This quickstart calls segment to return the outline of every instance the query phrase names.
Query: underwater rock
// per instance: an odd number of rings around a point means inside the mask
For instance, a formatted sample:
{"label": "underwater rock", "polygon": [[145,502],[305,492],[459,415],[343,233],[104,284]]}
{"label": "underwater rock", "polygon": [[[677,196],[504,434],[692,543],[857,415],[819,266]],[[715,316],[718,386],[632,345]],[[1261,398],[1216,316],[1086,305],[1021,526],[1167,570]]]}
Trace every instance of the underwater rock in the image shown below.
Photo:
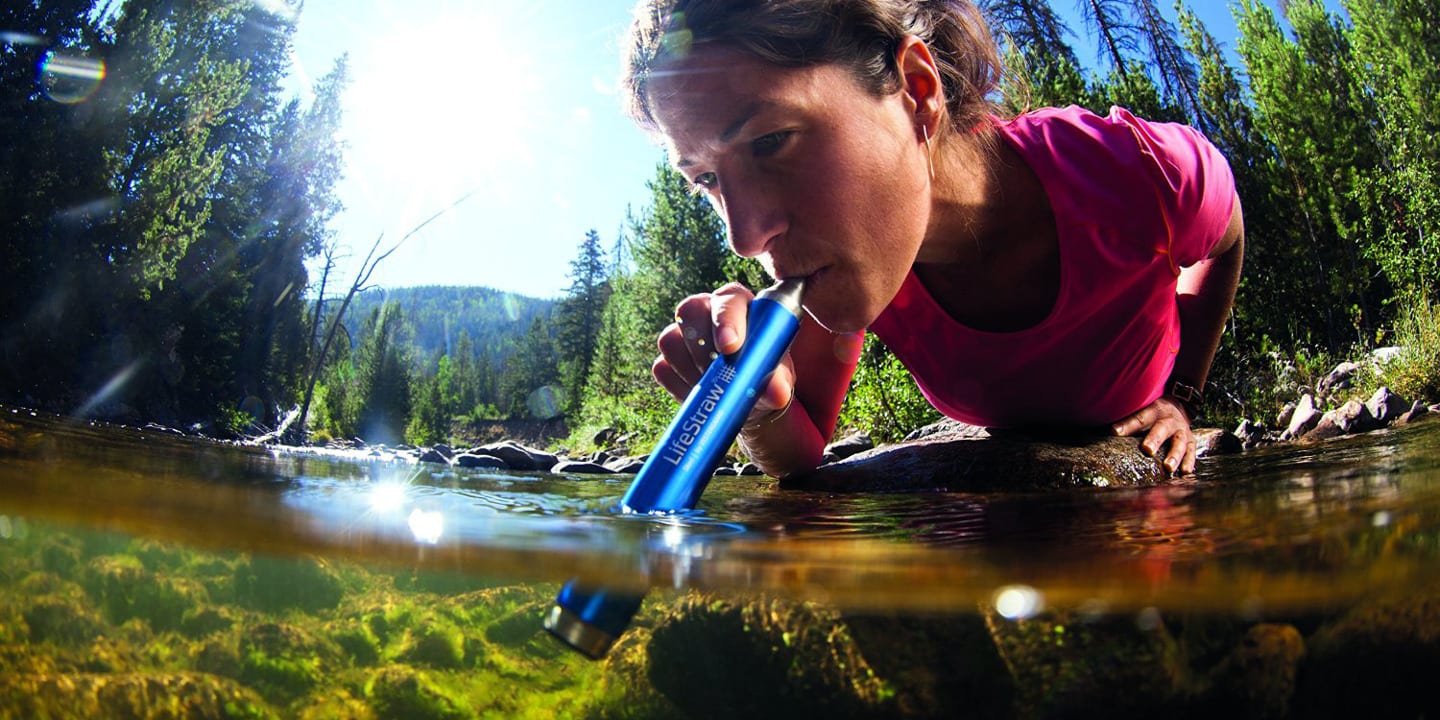
{"label": "underwater rock", "polygon": [[1238,646],[1209,673],[1210,686],[1205,693],[1206,699],[1205,712],[1212,717],[1238,717],[1274,720],[1289,717],[1300,663],[1305,651],[1305,644],[1298,630],[1290,625],[1266,623],[1252,626],[1246,632]]}
{"label": "underwater rock", "polygon": [[995,431],[978,438],[969,430],[962,429],[956,433],[940,432],[902,443],[881,446],[803,474],[781,479],[784,487],[832,491],[894,491],[917,490],[980,491],[1027,489],[1050,489],[1081,486],[1137,486],[1157,483],[1167,479],[1162,467],[1154,460],[1139,452],[1137,439],[1100,435],[1031,435]]}
{"label": "underwater rock", "polygon": [[322,680],[322,658],[332,658],[339,653],[323,646],[300,627],[284,623],[268,622],[250,628],[241,636],[239,681],[258,690],[266,697],[287,702],[304,695],[319,686]]}
{"label": "underwater rock", "polygon": [[406,642],[400,654],[400,659],[409,663],[441,669],[456,669],[464,667],[466,639],[465,635],[450,619],[437,615],[431,615],[410,629]]}
{"label": "underwater rock", "polygon": [[451,696],[425,673],[404,665],[390,665],[376,672],[367,685],[367,693],[372,706],[380,718],[404,718],[408,720],[462,720],[476,716],[462,702]]}
{"label": "underwater rock", "polygon": [[1153,609],[1138,616],[1122,615],[1091,617],[1072,611],[1052,611],[1021,620],[1010,620],[987,608],[986,623],[1015,684],[1020,717],[1103,716],[1107,718],[1151,717],[1181,695],[1186,671],[1174,640]]}
{"label": "underwater rock", "polygon": [[1319,630],[1307,640],[1296,700],[1296,717],[1382,717],[1411,718],[1440,716],[1440,696],[1434,692],[1435,669],[1440,666],[1440,587],[1431,587],[1409,596],[1376,600],[1355,609]]}
{"label": "underwater rock", "polygon": [[818,604],[765,597],[741,602],[699,592],[685,597],[652,628],[647,646],[648,680],[689,718],[776,717],[869,717],[887,705],[884,685],[864,659],[837,611]]}
{"label": "underwater rock", "polygon": [[107,555],[94,558],[88,563],[83,581],[87,591],[103,609],[110,622],[118,624],[134,618],[144,619],[154,630],[170,630],[177,629],[184,614],[197,608],[208,602],[208,593],[203,585],[191,579],[157,574],[146,569],[138,558],[127,555]]}
{"label": "underwater rock", "polygon": [[105,625],[94,613],[74,600],[53,596],[39,597],[25,609],[22,614],[31,642],[51,642],[67,645],[86,644],[105,634]]}
{"label": "underwater rock", "polygon": [[335,608],[343,597],[344,591],[340,578],[328,564],[316,558],[281,558],[256,555],[236,565],[234,571],[234,583],[237,600],[244,606],[268,612],[276,612],[292,608],[312,613]]}
{"label": "underwater rock", "polygon": [[845,614],[844,619],[857,646],[868,664],[894,694],[893,709],[900,717],[957,718],[969,717],[988,718],[1010,716],[1014,700],[1014,686],[983,619],[977,612],[937,616],[864,614]]}
{"label": "underwater rock", "polygon": [[85,719],[96,718],[184,718],[188,720],[251,718],[258,720],[276,717],[275,713],[253,692],[230,680],[202,673],[108,673],[99,674],[0,675],[0,706],[17,718]]}
{"label": "underwater rock", "polygon": [[186,612],[180,620],[179,628],[182,634],[193,639],[198,639],[219,632],[227,630],[235,624],[236,620],[235,613],[228,608],[222,606],[197,608]]}

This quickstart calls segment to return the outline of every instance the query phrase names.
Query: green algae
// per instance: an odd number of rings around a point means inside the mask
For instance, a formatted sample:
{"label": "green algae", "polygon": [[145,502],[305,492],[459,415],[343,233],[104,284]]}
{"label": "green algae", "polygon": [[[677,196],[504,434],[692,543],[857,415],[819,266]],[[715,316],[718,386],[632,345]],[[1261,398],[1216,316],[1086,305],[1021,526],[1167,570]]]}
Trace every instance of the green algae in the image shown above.
{"label": "green algae", "polygon": [[[604,717],[604,703],[617,701],[601,679],[602,666],[567,651],[544,634],[539,622],[557,586],[499,587],[484,581],[461,582],[452,576],[432,583],[416,572],[366,568],[314,559],[202,552],[186,546],[128,539],[108,533],[70,532],[43,525],[28,525],[26,535],[0,541],[0,648],[0,717],[369,718]],[[462,591],[448,595],[419,588],[450,588]]]}

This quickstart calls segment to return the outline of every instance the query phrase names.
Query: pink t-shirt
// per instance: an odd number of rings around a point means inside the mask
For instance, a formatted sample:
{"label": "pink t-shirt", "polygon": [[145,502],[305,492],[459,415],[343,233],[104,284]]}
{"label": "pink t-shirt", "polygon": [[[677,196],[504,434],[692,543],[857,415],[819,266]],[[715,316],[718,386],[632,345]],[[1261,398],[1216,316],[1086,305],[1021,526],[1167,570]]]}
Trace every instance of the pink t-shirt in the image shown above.
{"label": "pink t-shirt", "polygon": [[1115,422],[1158,399],[1172,370],[1181,337],[1175,284],[1180,268],[1204,259],[1226,231],[1233,211],[1234,181],[1227,162],[1199,132],[1184,125],[1146,122],[1117,107],[1103,118],[1075,106],[1031,112],[1007,122],[997,120],[997,132],[1016,149],[1042,182],[1055,218],[1060,258],[1060,288],[1051,314],[1034,327],[1014,332],[984,332],[959,324],[937,304],[912,271],[897,295],[870,327],[911,372],[928,401],[947,416],[968,423],[992,427],[1043,426],[1096,426]]}

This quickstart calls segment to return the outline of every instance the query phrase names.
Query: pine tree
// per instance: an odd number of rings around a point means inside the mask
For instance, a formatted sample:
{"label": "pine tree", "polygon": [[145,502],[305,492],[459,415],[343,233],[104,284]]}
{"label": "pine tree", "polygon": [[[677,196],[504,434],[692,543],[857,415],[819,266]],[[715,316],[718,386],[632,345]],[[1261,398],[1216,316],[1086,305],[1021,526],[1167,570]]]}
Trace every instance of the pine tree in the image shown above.
{"label": "pine tree", "polygon": [[570,286],[555,310],[557,333],[556,343],[560,356],[560,374],[565,392],[567,413],[577,413],[583,400],[584,383],[589,375],[596,351],[596,343],[600,332],[602,317],[609,292],[608,270],[601,241],[597,232],[591,229],[580,246],[579,255],[571,261]]}

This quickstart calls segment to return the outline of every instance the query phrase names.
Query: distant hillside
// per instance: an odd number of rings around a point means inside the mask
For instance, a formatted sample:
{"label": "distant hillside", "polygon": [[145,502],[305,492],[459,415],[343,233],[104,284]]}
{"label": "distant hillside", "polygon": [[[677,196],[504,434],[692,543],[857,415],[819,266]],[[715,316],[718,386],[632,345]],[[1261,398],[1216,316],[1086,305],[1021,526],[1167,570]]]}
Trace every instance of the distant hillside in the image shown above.
{"label": "distant hillside", "polygon": [[536,299],[483,287],[426,286],[373,290],[356,297],[347,313],[345,324],[358,343],[358,330],[373,311],[387,301],[399,301],[412,334],[413,343],[425,359],[450,348],[462,331],[467,331],[477,351],[498,359],[508,355],[516,340],[527,331],[536,316],[549,320],[556,301]]}

